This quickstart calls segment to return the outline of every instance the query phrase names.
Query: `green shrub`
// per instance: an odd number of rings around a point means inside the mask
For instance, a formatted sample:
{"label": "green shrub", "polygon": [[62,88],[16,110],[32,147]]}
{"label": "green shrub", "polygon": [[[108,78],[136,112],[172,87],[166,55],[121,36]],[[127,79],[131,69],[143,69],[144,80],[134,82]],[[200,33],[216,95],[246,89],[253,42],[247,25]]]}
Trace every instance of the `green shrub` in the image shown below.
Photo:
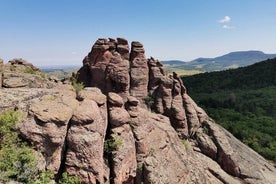
{"label": "green shrub", "polygon": [[45,79],[46,78],[46,74],[42,72],[39,74],[41,78]]}
{"label": "green shrub", "polygon": [[59,180],[58,184],[80,184],[81,182],[79,178],[73,176],[69,176],[68,173],[67,174],[66,172],[62,174],[62,178]]}
{"label": "green shrub", "polygon": [[123,143],[119,136],[115,135],[117,136],[112,137],[114,138],[108,139],[104,142],[104,151],[107,153],[112,153],[110,152],[115,151],[119,149],[119,148]]}
{"label": "green shrub", "polygon": [[26,67],[23,72],[26,73],[32,74],[36,74],[36,71],[29,67]]}
{"label": "green shrub", "polygon": [[[37,167],[37,161],[33,153],[32,149],[22,142],[18,136],[16,129],[17,123],[24,117],[22,113],[15,111],[7,111],[7,112],[0,114],[0,182],[6,182],[12,180],[21,182],[29,184],[47,184],[54,179],[54,174],[50,171],[39,171]],[[70,176],[66,173],[63,173],[62,177],[58,183],[61,184],[80,184],[80,180],[78,178]]]}
{"label": "green shrub", "polygon": [[7,111],[7,112],[0,114],[0,173],[0,181],[8,181],[11,179],[22,182],[27,182],[31,179],[35,178],[38,172],[36,168],[37,163],[33,154],[32,149],[28,147],[19,139],[17,134],[15,130],[16,129],[16,125],[21,118],[22,118],[22,114],[20,112],[12,111]]}
{"label": "green shrub", "polygon": [[154,103],[154,101],[153,97],[152,97],[149,95],[143,98],[143,99],[148,108],[151,108]]}
{"label": "green shrub", "polygon": [[191,147],[189,142],[187,141],[189,140],[182,139],[181,141],[184,146],[186,150],[191,150]]}
{"label": "green shrub", "polygon": [[71,77],[71,80],[70,78],[73,87],[76,91],[77,92],[81,91],[82,89],[83,91],[84,85],[85,84],[77,82],[77,79],[75,77]]}
{"label": "green shrub", "polygon": [[33,180],[31,180],[27,183],[30,184],[49,184],[51,181],[52,180],[54,179],[54,175],[51,171],[47,171],[45,170],[41,172],[40,172],[37,178]]}

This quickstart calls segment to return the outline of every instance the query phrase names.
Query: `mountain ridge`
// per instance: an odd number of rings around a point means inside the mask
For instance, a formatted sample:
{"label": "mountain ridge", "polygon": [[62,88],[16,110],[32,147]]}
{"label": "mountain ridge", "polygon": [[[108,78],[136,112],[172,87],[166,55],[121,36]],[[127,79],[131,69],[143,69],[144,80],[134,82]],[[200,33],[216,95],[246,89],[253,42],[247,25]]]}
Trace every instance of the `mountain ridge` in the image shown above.
{"label": "mountain ridge", "polygon": [[188,62],[178,60],[174,60],[162,61],[162,63],[166,66],[174,67],[177,68],[193,70],[208,71],[215,71],[224,70],[232,68],[236,68],[253,64],[257,62],[276,57],[276,54],[267,54],[261,51],[255,50],[251,50],[247,51],[236,51],[220,56],[219,56],[212,58],[203,58],[201,57]]}

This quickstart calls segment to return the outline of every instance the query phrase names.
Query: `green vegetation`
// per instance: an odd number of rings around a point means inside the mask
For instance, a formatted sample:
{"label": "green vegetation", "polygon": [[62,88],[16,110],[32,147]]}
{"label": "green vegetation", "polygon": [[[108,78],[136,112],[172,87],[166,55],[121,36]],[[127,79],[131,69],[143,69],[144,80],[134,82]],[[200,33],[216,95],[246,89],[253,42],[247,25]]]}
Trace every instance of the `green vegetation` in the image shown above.
{"label": "green vegetation", "polygon": [[58,78],[59,79],[69,78],[71,77],[73,73],[77,73],[78,69],[78,67],[70,69],[43,69],[41,70],[47,74],[47,76],[54,76]]}
{"label": "green vegetation", "polygon": [[[24,118],[25,115],[23,113],[16,111],[7,111],[7,112],[0,114],[0,183],[4,182],[12,181],[10,180],[31,184],[47,184],[54,179],[54,175],[49,171],[39,171],[37,167],[37,161],[33,153],[33,149],[25,144],[18,136],[16,129],[17,123]],[[65,172],[62,177],[58,183],[61,184],[79,184],[80,182],[78,178],[69,176]]]}
{"label": "green vegetation", "polygon": [[35,74],[36,74],[36,71],[29,67],[27,67],[24,69],[24,73]]}
{"label": "green vegetation", "polygon": [[79,178],[70,176],[69,176],[66,172],[62,174],[62,178],[59,180],[58,184],[80,184],[81,182]]}
{"label": "green vegetation", "polygon": [[217,72],[204,73],[190,76],[183,78],[184,83],[188,88],[190,93],[212,93],[218,91],[224,90],[243,89],[257,89],[270,86],[276,86],[276,77],[275,73],[276,65],[276,59],[272,59],[261,62],[255,64],[247,67]]}
{"label": "green vegetation", "polygon": [[218,123],[228,130],[236,137],[266,158],[275,162],[276,162],[276,95],[276,59],[261,62],[247,67],[219,72],[206,73],[183,78],[183,81],[187,88],[190,96],[202,107],[207,111],[208,115],[214,119]]}
{"label": "green vegetation", "polygon": [[170,75],[171,74],[174,72],[178,74],[180,76],[188,76],[197,74],[202,73],[202,71],[196,70],[191,70],[193,69],[189,70],[183,69],[176,67],[178,66],[174,67],[166,66],[166,69]]}
{"label": "green vegetation", "polygon": [[115,135],[113,138],[105,140],[104,145],[104,151],[107,153],[112,153],[110,152],[114,151],[118,150],[120,146],[122,146],[123,143],[119,136]]}
{"label": "green vegetation", "polygon": [[41,76],[42,78],[46,78],[46,74],[42,72],[35,70],[29,67],[27,67],[22,71],[25,73],[37,75]]}
{"label": "green vegetation", "polygon": [[49,184],[51,181],[52,180],[54,179],[54,174],[52,172],[48,171],[43,171],[39,173],[38,177],[35,180],[31,180],[27,183],[30,184]]}
{"label": "green vegetation", "polygon": [[84,84],[82,83],[77,82],[77,79],[74,77],[69,78],[71,79],[72,84],[73,88],[77,91],[75,92],[78,92],[84,89]]}
{"label": "green vegetation", "polygon": [[15,131],[16,125],[22,116],[23,115],[19,112],[12,111],[8,111],[0,115],[0,174],[0,181],[6,182],[11,179],[22,182],[27,182],[35,178],[38,172],[36,168],[36,163],[35,158],[32,153],[32,149],[26,146],[18,137]]}
{"label": "green vegetation", "polygon": [[191,147],[189,141],[185,139],[182,139],[181,141],[185,148],[185,149],[189,151],[190,149],[191,151]]}
{"label": "green vegetation", "polygon": [[153,97],[152,97],[149,95],[143,98],[143,99],[148,108],[151,108],[154,103],[154,101]]}

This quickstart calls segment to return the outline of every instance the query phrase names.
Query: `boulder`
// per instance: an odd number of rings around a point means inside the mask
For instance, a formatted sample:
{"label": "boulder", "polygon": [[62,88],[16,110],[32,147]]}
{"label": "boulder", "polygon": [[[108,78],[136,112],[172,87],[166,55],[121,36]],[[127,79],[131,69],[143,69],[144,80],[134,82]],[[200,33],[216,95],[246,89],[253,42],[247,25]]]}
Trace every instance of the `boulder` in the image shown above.
{"label": "boulder", "polygon": [[108,94],[108,101],[111,106],[120,107],[122,107],[124,103],[123,99],[118,94],[111,92],[109,93]]}
{"label": "boulder", "polygon": [[87,87],[82,90],[78,92],[77,97],[78,100],[83,101],[85,99],[89,99],[94,101],[100,106],[105,104],[106,102],[106,96],[102,94],[101,90],[97,88],[93,87]]}
{"label": "boulder", "polygon": [[74,110],[78,104],[73,95],[69,101],[66,97],[66,101],[60,96],[46,96],[39,101],[35,103],[31,104],[27,120],[19,125],[19,131],[22,137],[27,140],[38,150],[42,153],[45,159],[46,163],[46,168],[54,172],[54,174],[57,174],[60,168],[62,159],[64,158],[64,154],[65,140],[67,133],[68,123],[72,116]]}

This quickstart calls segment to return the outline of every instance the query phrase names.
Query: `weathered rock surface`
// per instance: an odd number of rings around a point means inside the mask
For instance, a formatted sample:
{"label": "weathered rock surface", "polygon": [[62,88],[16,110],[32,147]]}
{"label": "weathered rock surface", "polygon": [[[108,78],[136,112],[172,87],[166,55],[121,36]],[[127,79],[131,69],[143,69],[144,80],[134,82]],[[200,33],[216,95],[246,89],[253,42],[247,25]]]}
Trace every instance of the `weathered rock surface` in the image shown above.
{"label": "weathered rock surface", "polygon": [[41,100],[32,104],[29,109],[29,115],[26,121],[23,122],[19,127],[20,134],[27,140],[33,144],[37,150],[41,151],[45,158],[46,162],[46,168],[53,171],[55,173],[57,173],[59,169],[61,164],[61,160],[64,156],[63,154],[64,144],[67,132],[68,124],[71,118],[75,108],[79,105],[75,97],[74,93],[66,93],[64,94],[60,94],[57,96],[43,96]]}
{"label": "weathered rock surface", "polygon": [[35,71],[40,71],[39,68],[35,67],[32,63],[30,63],[27,61],[21,58],[16,58],[9,61],[10,64],[15,66],[15,65],[27,67],[28,69],[28,67]]}
{"label": "weathered rock surface", "polygon": [[145,98],[148,94],[149,71],[148,67],[147,60],[144,53],[145,53],[143,46],[140,42],[132,42],[132,44],[130,56],[130,74],[131,78],[130,85],[130,94],[135,97],[141,102],[143,102],[143,98]]}
{"label": "weathered rock surface", "polygon": [[2,71],[2,75],[1,86],[5,87],[6,88],[17,88],[21,87],[34,88],[52,88],[54,84],[46,79],[45,78],[45,74],[43,73],[36,67],[30,63],[22,59],[12,59],[14,60],[10,60],[7,64],[0,67]]}
{"label": "weathered rock surface", "polygon": [[70,175],[77,176],[82,179],[82,182],[94,184],[99,183],[103,183],[109,179],[109,175],[106,175],[104,157],[103,159],[104,145],[104,140],[106,132],[107,126],[107,114],[102,114],[96,102],[92,100],[88,99],[84,99],[79,106],[75,111],[71,119],[71,125],[69,128],[67,138],[67,147],[65,167],[65,171],[69,173]]}
{"label": "weathered rock surface", "polygon": [[118,41],[111,39],[98,39],[92,48],[90,53],[86,56],[83,62],[84,66],[79,70],[78,75],[78,81],[82,82],[87,86],[97,87],[97,88],[101,89],[103,93],[107,94],[109,92],[115,92],[121,95],[125,100],[129,93],[129,83],[130,79],[129,72],[129,61],[127,60],[129,57],[128,48],[128,44],[126,40],[118,38]]}
{"label": "weathered rock surface", "polygon": [[130,120],[130,116],[126,110],[121,106],[123,105],[118,106],[118,103],[115,103],[115,98],[117,99],[116,101],[119,102],[124,101],[120,96],[113,93],[108,93],[109,111],[109,122],[111,126],[111,133],[110,138],[112,145],[111,149],[112,157],[111,165],[112,165],[113,180],[114,184],[129,183],[134,183],[137,168],[136,155],[135,140],[129,124]]}
{"label": "weathered rock surface", "polygon": [[248,183],[271,183],[271,184],[276,182],[275,167],[269,164],[266,160],[251,149],[243,144],[238,140],[231,134],[223,128],[212,121],[207,121],[203,123],[209,128],[209,130],[214,142],[217,148],[217,155],[216,159],[215,159],[226,172],[234,176],[238,177],[242,179]]}

